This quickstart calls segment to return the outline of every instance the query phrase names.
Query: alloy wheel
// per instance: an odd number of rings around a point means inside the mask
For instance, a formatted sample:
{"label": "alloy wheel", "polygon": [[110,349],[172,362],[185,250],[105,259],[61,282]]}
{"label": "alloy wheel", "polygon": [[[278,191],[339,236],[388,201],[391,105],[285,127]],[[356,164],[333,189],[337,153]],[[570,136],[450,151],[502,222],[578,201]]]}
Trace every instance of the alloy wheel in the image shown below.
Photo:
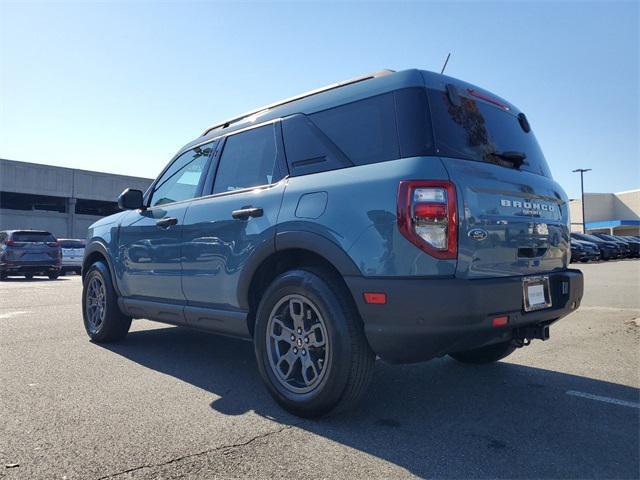
{"label": "alloy wheel", "polygon": [[285,296],[275,305],[270,314],[267,326],[267,351],[270,368],[281,385],[291,392],[301,394],[310,392],[320,384],[328,369],[330,346],[325,323],[318,309],[309,298],[296,294]]}

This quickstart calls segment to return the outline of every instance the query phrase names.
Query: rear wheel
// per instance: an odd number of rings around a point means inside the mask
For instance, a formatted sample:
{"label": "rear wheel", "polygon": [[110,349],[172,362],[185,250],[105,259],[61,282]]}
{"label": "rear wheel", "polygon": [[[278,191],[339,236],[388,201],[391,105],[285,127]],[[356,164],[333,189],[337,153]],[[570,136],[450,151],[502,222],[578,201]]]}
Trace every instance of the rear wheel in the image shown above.
{"label": "rear wheel", "polygon": [[339,282],[328,272],[320,270],[294,270],[284,273],[275,279],[262,297],[257,314],[254,339],[255,351],[260,374],[268,389],[277,402],[287,410],[302,417],[316,417],[350,408],[357,402],[366,389],[372,377],[375,358],[367,343],[360,320],[352,300]]}
{"label": "rear wheel", "polygon": [[58,278],[60,274],[60,272],[52,272],[48,273],[48,278],[52,280],[54,280]]}
{"label": "rear wheel", "polygon": [[34,276],[34,274],[30,273],[24,275],[24,278],[28,280],[32,280]]}
{"label": "rear wheel", "polygon": [[6,272],[0,272],[0,281],[1,281],[5,280],[8,276]]}
{"label": "rear wheel", "polygon": [[126,336],[130,327],[132,319],[122,314],[117,303],[117,295],[113,286],[108,268],[104,262],[99,261],[91,265],[83,282],[83,288],[82,303],[84,326],[91,339],[97,342],[108,342],[120,340]]}
{"label": "rear wheel", "polygon": [[515,351],[516,348],[511,341],[507,342],[490,345],[476,349],[460,352],[450,353],[449,355],[456,360],[462,363],[473,364],[483,364],[496,362],[506,357]]}

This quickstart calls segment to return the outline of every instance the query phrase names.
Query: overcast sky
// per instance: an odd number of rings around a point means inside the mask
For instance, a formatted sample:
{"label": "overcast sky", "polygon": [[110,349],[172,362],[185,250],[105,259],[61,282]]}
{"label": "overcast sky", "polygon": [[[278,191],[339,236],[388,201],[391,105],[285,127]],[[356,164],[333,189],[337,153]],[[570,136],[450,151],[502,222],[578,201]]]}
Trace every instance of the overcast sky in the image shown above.
{"label": "overcast sky", "polygon": [[572,198],[579,195],[579,177],[570,170],[581,167],[594,169],[585,178],[585,190],[597,193],[640,188],[639,105],[639,2],[435,3],[303,3],[125,2],[11,3],[0,0],[0,157],[49,164],[154,178],[174,153],[215,121],[313,88],[375,70],[417,68],[439,71],[448,52],[453,52],[446,73],[496,92],[526,112],[555,176]]}

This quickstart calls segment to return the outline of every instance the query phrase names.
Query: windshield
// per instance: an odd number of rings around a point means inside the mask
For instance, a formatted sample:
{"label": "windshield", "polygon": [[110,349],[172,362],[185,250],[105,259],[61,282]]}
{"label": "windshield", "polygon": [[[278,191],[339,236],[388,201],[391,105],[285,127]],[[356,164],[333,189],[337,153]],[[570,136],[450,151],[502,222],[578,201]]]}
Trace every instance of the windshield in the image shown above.
{"label": "windshield", "polygon": [[504,153],[523,153],[525,157],[520,169],[541,175],[551,177],[550,171],[544,156],[532,131],[527,133],[516,115],[499,107],[484,101],[470,98],[460,95],[456,106],[451,102],[446,92],[429,89],[428,94],[437,151],[439,155],[492,163],[513,168],[513,163],[504,158]]}
{"label": "windshield", "polygon": [[587,234],[582,234],[581,237],[584,237],[585,240],[596,242],[601,242],[604,240],[601,238],[599,238],[595,236]]}

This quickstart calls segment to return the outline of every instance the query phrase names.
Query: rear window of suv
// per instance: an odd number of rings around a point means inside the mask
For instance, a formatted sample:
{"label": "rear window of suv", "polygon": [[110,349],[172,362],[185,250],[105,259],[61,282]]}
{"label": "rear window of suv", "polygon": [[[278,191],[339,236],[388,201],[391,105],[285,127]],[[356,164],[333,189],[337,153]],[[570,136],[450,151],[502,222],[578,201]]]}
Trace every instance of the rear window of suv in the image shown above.
{"label": "rear window of suv", "polygon": [[49,242],[56,242],[56,238],[51,234],[47,232],[14,232],[10,238],[15,242],[34,243],[38,242],[42,243]]}
{"label": "rear window of suv", "polygon": [[458,93],[459,98],[455,105],[450,99],[446,91],[427,89],[437,150],[438,155],[491,163],[502,164],[501,159],[493,154],[501,152],[521,152],[526,155],[525,162],[519,169],[546,176],[551,177],[549,168],[538,143],[532,131],[525,131],[517,115],[500,107],[483,100],[470,98]]}
{"label": "rear window of suv", "polygon": [[85,248],[85,242],[81,240],[61,240],[59,241],[61,249],[62,248],[68,249],[72,248],[77,249],[81,249]]}

